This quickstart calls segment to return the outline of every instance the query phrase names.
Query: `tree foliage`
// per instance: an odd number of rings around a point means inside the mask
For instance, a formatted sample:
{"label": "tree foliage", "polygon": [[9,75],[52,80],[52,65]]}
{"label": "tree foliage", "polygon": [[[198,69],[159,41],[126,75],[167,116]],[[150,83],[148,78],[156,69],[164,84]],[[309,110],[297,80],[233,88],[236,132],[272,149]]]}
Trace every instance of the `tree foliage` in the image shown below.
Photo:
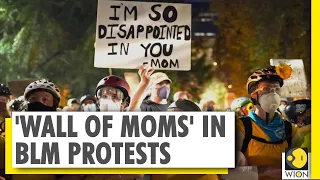
{"label": "tree foliage", "polygon": [[[87,93],[93,93],[98,81],[105,76],[109,75],[108,69],[93,68],[97,0],[45,0],[0,0],[0,58],[0,82],[25,78],[50,78],[60,86],[69,88],[72,96],[79,97]],[[305,63],[308,77],[310,80],[310,1],[302,0],[285,0],[281,1],[271,0],[261,2],[253,0],[213,0],[212,5],[213,11],[219,14],[218,24],[221,32],[216,38],[214,47],[213,60],[219,65],[215,67],[205,59],[204,55],[193,57],[192,70],[188,72],[165,71],[173,80],[172,91],[181,90],[186,90],[191,93],[195,100],[199,100],[200,96],[215,77],[227,85],[232,84],[237,95],[244,95],[246,79],[252,70],[268,65],[271,58],[303,58]],[[137,70],[113,69],[113,74],[123,76],[123,72],[137,72]],[[204,49],[198,45],[193,43],[193,49]],[[183,2],[179,0],[170,2]]]}
{"label": "tree foliage", "polygon": [[310,20],[311,16],[310,5],[310,1],[302,0],[282,1],[270,0],[266,1],[244,0],[235,0],[231,1],[217,0],[212,3],[212,9],[219,14],[219,21],[220,33],[217,39],[214,56],[215,60],[220,65],[215,74],[223,81],[233,85],[235,93],[239,95],[246,95],[245,88],[247,78],[255,70],[269,65],[269,60],[278,58],[285,59],[303,59],[308,80],[310,83],[311,55],[310,51],[311,37]]}

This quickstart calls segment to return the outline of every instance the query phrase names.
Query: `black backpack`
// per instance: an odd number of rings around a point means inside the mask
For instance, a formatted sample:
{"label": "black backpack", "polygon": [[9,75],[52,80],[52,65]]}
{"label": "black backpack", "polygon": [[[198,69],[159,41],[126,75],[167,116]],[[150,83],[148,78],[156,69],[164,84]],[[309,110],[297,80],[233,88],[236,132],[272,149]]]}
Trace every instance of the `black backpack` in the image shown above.
{"label": "black backpack", "polygon": [[272,142],[266,141],[265,139],[252,135],[252,120],[251,118],[247,116],[248,117],[241,117],[240,119],[242,122],[244,126],[245,131],[245,135],[241,149],[241,153],[245,153],[248,147],[250,140],[253,139],[263,143],[272,144],[281,144],[285,141],[287,141],[288,145],[288,147],[291,147],[292,135],[292,126],[290,122],[285,120],[284,119],[285,125],[285,129],[286,137],[283,139],[278,141]]}

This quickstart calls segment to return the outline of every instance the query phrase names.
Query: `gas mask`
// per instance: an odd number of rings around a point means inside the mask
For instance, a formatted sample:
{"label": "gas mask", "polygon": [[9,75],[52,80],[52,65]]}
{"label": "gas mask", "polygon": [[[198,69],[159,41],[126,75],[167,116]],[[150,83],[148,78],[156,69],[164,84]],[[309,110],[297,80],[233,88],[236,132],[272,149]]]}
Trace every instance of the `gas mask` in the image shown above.
{"label": "gas mask", "polygon": [[96,105],[94,104],[88,104],[84,106],[83,109],[85,112],[96,112],[97,110]]}
{"label": "gas mask", "polygon": [[162,99],[168,99],[169,97],[170,92],[170,88],[166,85],[163,86],[157,90],[157,92],[158,96]]}
{"label": "gas mask", "polygon": [[259,103],[262,109],[267,113],[275,113],[278,108],[280,104],[280,98],[279,94],[275,93],[267,93],[269,94],[264,94],[260,97],[259,98]]}
{"label": "gas mask", "polygon": [[100,99],[99,104],[100,111],[104,112],[111,111],[121,111],[121,101],[118,101],[114,102],[113,100],[105,98],[101,98],[103,99]]}

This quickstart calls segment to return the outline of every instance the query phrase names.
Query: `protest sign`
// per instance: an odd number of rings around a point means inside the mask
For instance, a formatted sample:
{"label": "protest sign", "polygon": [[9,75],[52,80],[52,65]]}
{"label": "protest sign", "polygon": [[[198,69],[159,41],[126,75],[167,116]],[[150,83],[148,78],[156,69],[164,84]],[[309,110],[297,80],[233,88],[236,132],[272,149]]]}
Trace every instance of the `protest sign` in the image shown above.
{"label": "protest sign", "polygon": [[144,64],[147,64],[157,69],[174,70],[191,70],[191,4],[185,4],[160,3],[142,2],[118,1],[99,0],[98,6],[96,34],[95,55],[94,66],[100,68],[120,68],[135,69]]}
{"label": "protest sign", "polygon": [[12,168],[235,168],[235,121],[233,112],[127,112],[22,112],[13,112],[13,117],[11,123],[13,135],[9,137],[10,145],[6,148],[10,149],[6,161],[12,162]]}
{"label": "protest sign", "polygon": [[292,69],[292,73],[290,78],[286,80],[284,80],[284,84],[282,88],[281,89],[281,96],[284,97],[289,98],[302,97],[306,97],[307,95],[307,83],[306,76],[304,68],[303,60],[299,59],[270,59],[270,64],[274,66],[279,64],[281,63],[290,65]]}

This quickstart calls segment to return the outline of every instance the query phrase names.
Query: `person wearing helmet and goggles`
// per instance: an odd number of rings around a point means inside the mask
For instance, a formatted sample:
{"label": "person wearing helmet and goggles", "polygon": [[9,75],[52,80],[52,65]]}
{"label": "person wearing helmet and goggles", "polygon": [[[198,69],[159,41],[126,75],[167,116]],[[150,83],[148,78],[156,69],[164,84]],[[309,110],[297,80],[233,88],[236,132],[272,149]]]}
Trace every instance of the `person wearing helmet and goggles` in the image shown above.
{"label": "person wearing helmet and goggles", "polygon": [[97,98],[100,111],[104,112],[107,111],[124,111],[127,106],[129,105],[130,101],[130,87],[128,83],[123,79],[122,78],[117,76],[111,75],[112,76],[107,76],[100,80],[96,88],[96,96]]}
{"label": "person wearing helmet and goggles", "polygon": [[305,99],[300,99],[302,100],[297,100],[292,102],[286,106],[285,111],[284,109],[286,116],[287,116],[289,121],[297,125],[298,129],[298,131],[303,137],[303,138],[299,144],[301,144],[300,147],[304,148],[308,148],[309,152],[311,152],[311,100]]}
{"label": "person wearing helmet and goggles", "polygon": [[252,109],[253,109],[253,105],[251,101],[248,97],[240,97],[236,99],[232,102],[231,107],[231,111],[233,111],[235,112],[237,117],[247,116]]}
{"label": "person wearing helmet and goggles", "polygon": [[80,100],[80,102],[81,110],[87,112],[94,112],[98,111],[97,99],[96,98],[94,95],[87,94],[87,95],[82,96]]}
{"label": "person wearing helmet and goggles", "polygon": [[247,91],[255,107],[254,111],[249,112],[248,116],[242,117],[237,121],[237,150],[244,155],[249,166],[256,166],[258,170],[259,179],[281,179],[281,164],[282,152],[285,152],[285,148],[294,147],[293,145],[295,141],[293,137],[295,137],[297,130],[294,125],[289,122],[282,119],[278,113],[276,112],[280,104],[280,98],[281,88],[284,83],[284,75],[278,72],[283,72],[277,68],[279,67],[272,66],[255,72],[248,78],[247,85]]}

